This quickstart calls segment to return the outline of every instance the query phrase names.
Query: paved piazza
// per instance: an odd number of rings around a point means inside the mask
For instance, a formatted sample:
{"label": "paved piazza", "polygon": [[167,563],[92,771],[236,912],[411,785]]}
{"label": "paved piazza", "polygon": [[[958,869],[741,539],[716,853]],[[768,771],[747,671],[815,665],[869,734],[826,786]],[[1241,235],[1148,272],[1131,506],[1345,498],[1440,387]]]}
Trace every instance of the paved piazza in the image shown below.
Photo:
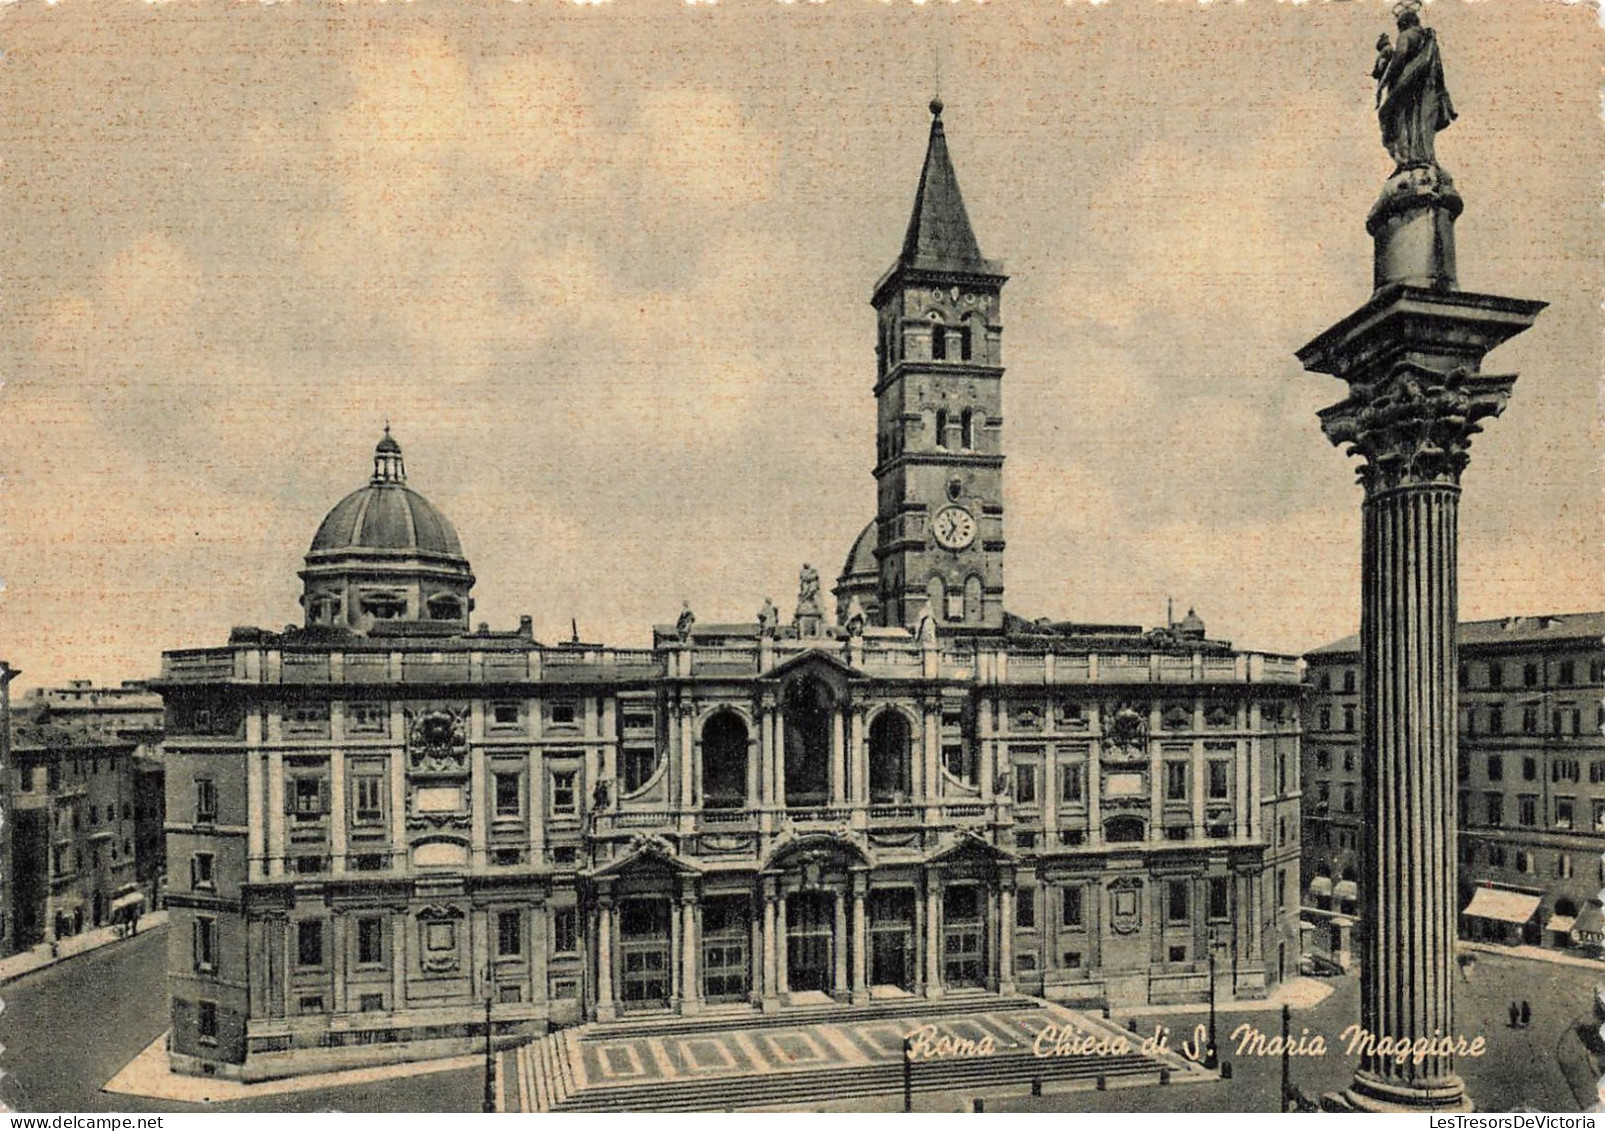
{"label": "paved piazza", "polygon": [[[995,1010],[944,1013],[938,1004],[926,1015],[788,1024],[782,1016],[755,1026],[751,1017],[732,1019],[732,1028],[634,1035],[617,1027],[568,1029],[504,1056],[503,1102],[508,1110],[582,1110],[617,1107],[653,1109],[747,1107],[827,1098],[844,1085],[869,1093],[900,1089],[904,1038],[923,1028],[933,1039],[948,1038],[980,1053],[968,1056],[949,1045],[915,1061],[916,1088],[924,1092],[940,1085],[940,1078],[963,1076],[981,1081],[1026,1083],[1035,1074],[1094,1088],[1098,1076],[1155,1084],[1160,1069],[1168,1069],[1172,1083],[1213,1078],[1209,1073],[1173,1054],[1140,1056],[1139,1037],[1104,1020],[1051,1005],[1001,1005]],[[1070,1028],[1097,1041],[1125,1041],[1131,1049],[1127,1055],[1038,1056],[1033,1051],[1040,1034],[1050,1027]]]}

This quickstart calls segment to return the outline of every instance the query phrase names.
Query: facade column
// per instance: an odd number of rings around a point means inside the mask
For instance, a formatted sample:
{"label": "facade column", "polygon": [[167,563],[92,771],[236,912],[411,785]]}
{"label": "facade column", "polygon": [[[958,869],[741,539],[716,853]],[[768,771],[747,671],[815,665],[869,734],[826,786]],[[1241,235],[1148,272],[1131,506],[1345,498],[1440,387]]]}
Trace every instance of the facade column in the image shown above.
{"label": "facade column", "polygon": [[286,834],[284,757],[282,750],[273,750],[268,753],[268,786],[266,804],[266,819],[267,833],[266,856],[267,874],[272,877],[284,876],[285,864]]}
{"label": "facade column", "polygon": [[349,807],[346,790],[345,757],[343,749],[337,748],[330,755],[330,798],[331,870],[334,875],[343,874],[346,870],[348,813]]}
{"label": "facade column", "polygon": [[776,901],[776,945],[775,982],[777,995],[785,995],[789,993],[789,939],[787,902],[785,893],[780,891]]}
{"label": "facade column", "polygon": [[774,807],[783,809],[786,805],[785,792],[785,728],[784,713],[778,709],[773,716],[774,725],[773,756],[770,765],[772,778],[771,803]]}
{"label": "facade column", "polygon": [[331,945],[329,966],[332,980],[331,1004],[334,1014],[347,1013],[348,946],[348,915],[337,912],[331,916],[330,925]]}
{"label": "facade column", "polygon": [[852,917],[852,979],[850,988],[851,1000],[856,1003],[868,1001],[867,976],[867,963],[868,929],[866,909],[867,891],[869,877],[867,871],[855,870],[852,877],[852,896],[853,900]]}
{"label": "facade column", "polygon": [[[266,878],[266,841],[267,837],[266,810],[264,803],[266,760],[256,749],[248,749],[245,757],[247,794],[248,838],[248,876],[252,883]],[[49,937],[54,937],[54,924],[48,921],[51,917],[48,913],[46,927]],[[258,719],[256,713],[252,712],[247,719]],[[47,882],[46,893],[51,890]],[[248,729],[259,730],[259,726]]]}
{"label": "facade column", "polygon": [[1101,737],[1094,736],[1089,743],[1085,772],[1084,795],[1088,815],[1087,842],[1094,845],[1102,844],[1101,799],[1102,785],[1101,762]]}
{"label": "facade column", "polygon": [[696,921],[698,905],[695,891],[688,885],[682,890],[680,898],[682,962],[681,986],[682,1014],[698,1013],[702,1004],[702,998],[699,969],[700,939]]}
{"label": "facade column", "polygon": [[941,791],[940,760],[941,740],[941,707],[939,702],[926,702],[923,709],[924,716],[922,790],[926,808],[926,820],[932,822],[938,820]]}
{"label": "facade column", "polygon": [[1016,907],[1016,878],[1011,869],[1002,878],[999,895],[999,942],[998,949],[999,979],[998,988],[1000,993],[1009,994],[1015,992],[1013,950]]}
{"label": "facade column", "polygon": [[833,910],[834,914],[832,947],[833,951],[833,994],[842,999],[849,993],[848,978],[848,958],[849,946],[847,908],[851,879],[847,884],[833,893]]}
{"label": "facade column", "polygon": [[867,770],[868,766],[866,743],[865,712],[862,705],[855,705],[851,711],[848,754],[848,795],[850,803],[856,806],[862,806],[868,804]]}
{"label": "facade column", "polygon": [[[1365,837],[1362,850],[1361,894],[1365,927],[1360,979],[1360,1025],[1402,1043],[1454,1033],[1455,942],[1457,921],[1457,509],[1472,436],[1504,410],[1516,377],[1480,374],[1486,353],[1531,326],[1545,303],[1457,291],[1452,226],[1463,205],[1448,174],[1434,164],[1398,171],[1390,178],[1366,222],[1374,241],[1374,293],[1367,303],[1298,351],[1304,368],[1347,382],[1348,398],[1318,413],[1327,438],[1361,460],[1362,507],[1360,661]],[[1363,1056],[1351,1087],[1328,1103],[1364,1110],[1461,1111],[1471,1107],[1451,1054],[1397,1062],[1375,1054]]]}
{"label": "facade column", "polygon": [[941,975],[940,918],[940,906],[941,892],[936,873],[932,870],[926,870],[925,878],[925,995],[928,999],[943,996],[943,987]]}
{"label": "facade column", "polygon": [[768,877],[763,880],[762,985],[763,1006],[766,1010],[778,1008],[779,984],[776,971],[777,965],[777,895],[774,878]]}
{"label": "facade column", "polygon": [[597,1007],[597,1019],[610,1021],[616,1017],[616,1008],[614,1000],[614,974],[612,952],[612,939],[614,926],[613,901],[610,893],[598,898],[597,933],[596,947],[597,965],[595,976]]}
{"label": "facade column", "polygon": [[831,805],[838,806],[845,804],[848,799],[846,788],[846,748],[844,711],[839,707],[831,713],[831,742],[830,789]]}
{"label": "facade column", "polygon": [[392,918],[392,936],[391,975],[392,983],[391,1010],[405,1009],[407,1002],[407,977],[410,952],[408,942],[409,927],[412,919],[406,909],[401,909]]}
{"label": "facade column", "polygon": [[[544,897],[537,895],[529,908],[529,947],[531,971],[530,975],[531,989],[529,1000],[536,1003],[545,1003],[548,998],[548,941],[549,936],[548,915]],[[543,1005],[543,1017],[548,1008]]]}

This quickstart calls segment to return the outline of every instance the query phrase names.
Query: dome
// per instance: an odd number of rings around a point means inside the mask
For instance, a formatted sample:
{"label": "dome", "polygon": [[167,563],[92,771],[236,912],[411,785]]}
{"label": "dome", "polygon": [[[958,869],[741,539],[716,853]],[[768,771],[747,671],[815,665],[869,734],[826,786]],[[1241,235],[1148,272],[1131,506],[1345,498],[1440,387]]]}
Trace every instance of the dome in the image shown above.
{"label": "dome", "polygon": [[842,580],[861,574],[878,574],[878,564],[874,553],[878,543],[876,520],[871,520],[853,543],[848,555],[841,574]]}
{"label": "dome", "polygon": [[318,529],[309,552],[314,553],[376,549],[420,552],[460,558],[463,553],[457,534],[448,520],[422,495],[400,483],[376,481],[346,496],[331,510]]}
{"label": "dome", "polygon": [[346,496],[326,515],[313,540],[309,554],[371,550],[396,551],[463,558],[463,552],[456,531],[442,513],[417,492],[407,486],[401,449],[387,427],[375,450],[373,475],[368,485]]}

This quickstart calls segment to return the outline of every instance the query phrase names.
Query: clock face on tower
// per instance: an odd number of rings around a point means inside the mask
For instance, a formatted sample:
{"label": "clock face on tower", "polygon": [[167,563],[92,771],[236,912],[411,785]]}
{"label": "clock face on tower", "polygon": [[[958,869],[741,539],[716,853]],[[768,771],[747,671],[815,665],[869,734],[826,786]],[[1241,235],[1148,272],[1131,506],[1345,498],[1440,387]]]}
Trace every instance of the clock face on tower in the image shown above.
{"label": "clock face on tower", "polygon": [[968,510],[959,506],[947,506],[937,512],[932,521],[932,531],[937,543],[944,548],[951,550],[962,550],[973,542],[977,530],[975,518]]}

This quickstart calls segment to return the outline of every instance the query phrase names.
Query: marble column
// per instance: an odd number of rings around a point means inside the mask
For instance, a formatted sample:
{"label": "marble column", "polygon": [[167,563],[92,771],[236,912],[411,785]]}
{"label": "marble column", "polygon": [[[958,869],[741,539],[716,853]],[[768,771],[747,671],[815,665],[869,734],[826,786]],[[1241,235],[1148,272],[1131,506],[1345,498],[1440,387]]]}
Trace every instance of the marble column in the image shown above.
{"label": "marble column", "polygon": [[772,881],[765,881],[763,896],[762,960],[763,964],[763,1005],[765,1009],[778,1008],[777,952],[776,937],[778,921],[777,895]]}
{"label": "marble column", "polygon": [[700,941],[696,920],[697,902],[695,891],[689,887],[681,893],[681,951],[682,967],[681,982],[682,1014],[691,1014],[699,1011],[702,1004],[702,996],[699,971]]}
{"label": "marble column", "polygon": [[845,887],[834,892],[833,906],[834,914],[832,947],[833,953],[833,994],[842,999],[848,992],[848,936],[847,901],[849,894]]}
{"label": "marble column", "polygon": [[1016,922],[1016,898],[1015,877],[1011,874],[1003,876],[999,894],[999,923],[998,927],[999,941],[998,951],[999,979],[998,988],[1000,993],[1009,994],[1015,992],[1013,947]]}
{"label": "marble column", "polygon": [[597,1019],[610,1021],[616,1017],[613,986],[612,936],[613,932],[613,903],[611,895],[600,898],[598,904],[596,992],[597,1000]]}
{"label": "marble column", "polygon": [[[1503,411],[1516,378],[1479,373],[1486,352],[1529,327],[1545,304],[1455,290],[1451,224],[1461,205],[1447,174],[1432,166],[1400,171],[1389,181],[1367,225],[1376,242],[1376,291],[1367,303],[1298,352],[1305,368],[1347,381],[1350,396],[1319,414],[1327,438],[1363,460],[1358,477],[1363,488],[1361,566],[1362,775],[1365,807],[1361,891],[1366,929],[1361,966],[1360,1026],[1370,1033],[1402,1043],[1458,1033],[1454,1011],[1456,922],[1457,511],[1471,437]],[[1327,1099],[1328,1106],[1375,1111],[1459,1111],[1472,1106],[1451,1054],[1397,1061],[1364,1051],[1351,1088]]]}
{"label": "marble column", "polygon": [[925,940],[925,997],[936,998],[944,995],[941,974],[940,917],[940,904],[941,894],[939,882],[934,872],[927,872],[925,879],[925,912],[924,916]]}
{"label": "marble column", "polygon": [[854,1003],[868,1001],[867,976],[867,951],[868,941],[866,901],[867,897],[868,873],[855,873],[852,880],[852,978],[850,992]]}
{"label": "marble column", "polygon": [[775,902],[776,913],[775,948],[776,953],[775,970],[775,983],[777,995],[789,994],[789,978],[788,961],[789,957],[788,912],[785,893],[780,892]]}

